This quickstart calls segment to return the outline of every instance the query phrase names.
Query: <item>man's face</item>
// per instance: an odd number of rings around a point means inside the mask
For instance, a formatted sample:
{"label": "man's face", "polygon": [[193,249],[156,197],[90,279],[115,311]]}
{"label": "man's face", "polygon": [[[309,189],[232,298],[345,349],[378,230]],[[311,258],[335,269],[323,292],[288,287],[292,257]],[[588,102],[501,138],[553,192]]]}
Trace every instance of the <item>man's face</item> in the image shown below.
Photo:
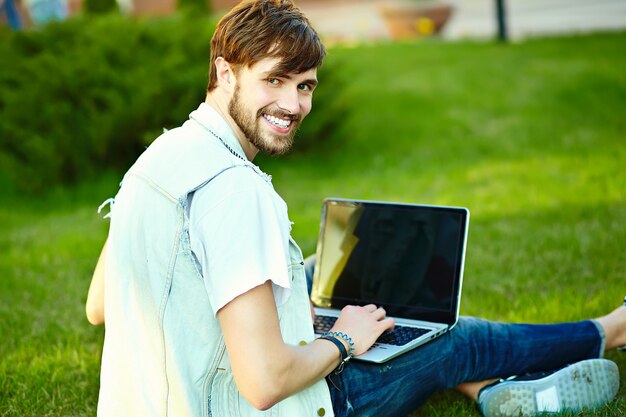
{"label": "man's face", "polygon": [[277,58],[266,58],[249,67],[241,67],[236,74],[236,84],[234,93],[229,105],[229,111],[230,115],[245,135],[248,141],[260,151],[269,155],[282,155],[290,149],[298,127],[306,115],[310,112],[312,105],[312,93],[317,84],[316,69],[311,69],[300,74],[292,73],[277,73],[276,66],[281,61]]}

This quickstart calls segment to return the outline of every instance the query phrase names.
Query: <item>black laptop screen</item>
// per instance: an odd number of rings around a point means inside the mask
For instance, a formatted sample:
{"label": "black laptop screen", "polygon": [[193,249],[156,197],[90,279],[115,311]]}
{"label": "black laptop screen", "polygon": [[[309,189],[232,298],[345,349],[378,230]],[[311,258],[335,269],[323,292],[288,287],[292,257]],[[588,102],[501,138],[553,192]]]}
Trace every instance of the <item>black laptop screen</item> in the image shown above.
{"label": "black laptop screen", "polygon": [[344,305],[373,303],[385,307],[388,315],[453,324],[455,320],[460,295],[468,217],[468,210],[461,208],[334,200],[327,200],[324,205],[317,251],[316,267],[312,300],[317,306],[341,309]]}

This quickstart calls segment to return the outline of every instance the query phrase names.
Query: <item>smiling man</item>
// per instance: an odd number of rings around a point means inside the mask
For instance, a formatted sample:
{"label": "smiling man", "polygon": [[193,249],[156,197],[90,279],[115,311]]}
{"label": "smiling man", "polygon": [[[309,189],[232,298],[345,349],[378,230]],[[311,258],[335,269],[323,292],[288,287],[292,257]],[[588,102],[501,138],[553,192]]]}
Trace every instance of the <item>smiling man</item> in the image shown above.
{"label": "smiling man", "polygon": [[271,155],[280,155],[288,151],[293,143],[293,139],[302,120],[311,111],[313,90],[317,84],[316,68],[308,69],[302,73],[290,74],[279,72],[280,58],[265,58],[255,63],[249,68],[241,68],[241,64],[237,64],[218,56],[214,62],[214,71],[224,83],[209,87],[206,103],[217,109],[227,108],[227,112],[221,112],[233,127],[248,159],[252,160],[258,151]]}
{"label": "smiling man", "polygon": [[303,15],[288,2],[264,2],[258,5],[240,5],[222,19],[211,42],[211,58],[207,102],[219,111],[233,127],[247,157],[252,160],[258,151],[273,155],[283,154],[290,149],[299,124],[311,110],[313,91],[317,84],[316,72],[325,54],[325,50],[317,35]]}
{"label": "smiling man", "polygon": [[[313,92],[317,84],[317,72],[326,50],[304,16],[287,0],[263,0],[242,3],[220,20],[211,43],[211,64],[206,99],[182,126],[165,133],[150,146],[127,173],[111,211],[111,229],[91,286],[87,306],[91,323],[106,322],[98,413],[102,416],[249,416],[267,408],[284,416],[333,415],[330,393],[324,377],[337,367],[338,348],[351,349],[338,338],[314,341],[302,254],[290,235],[291,226],[284,201],[274,191],[270,178],[251,162],[259,151],[275,156],[289,151],[299,125],[311,110]],[[358,341],[354,353],[363,353],[392,322],[380,308],[356,307],[339,321]]]}
{"label": "smiling man", "polygon": [[[511,415],[541,411],[532,399],[535,391],[550,392],[550,411],[601,405],[615,395],[619,381],[614,363],[598,358],[607,350],[626,343],[626,307],[595,320],[551,325],[511,325],[464,317],[449,333],[382,366],[346,361],[367,351],[381,334],[395,325],[382,308],[373,305],[345,307],[330,332],[315,340],[302,253],[290,236],[291,225],[285,203],[274,190],[270,177],[251,162],[259,151],[273,155],[284,154],[291,146],[298,127],[311,110],[317,75],[326,51],[305,17],[287,0],[259,0],[240,4],[219,22],[212,40],[210,78],[206,99],[181,127],[168,131],[154,141],[126,174],[111,210],[110,232],[94,274],[87,301],[87,318],[94,324],[106,322],[98,413],[100,417],[273,416],[403,416],[416,408],[436,391],[456,386],[479,403],[485,415]],[[488,385],[492,378],[531,371],[559,369],[552,373]],[[583,373],[591,383],[569,377]]]}

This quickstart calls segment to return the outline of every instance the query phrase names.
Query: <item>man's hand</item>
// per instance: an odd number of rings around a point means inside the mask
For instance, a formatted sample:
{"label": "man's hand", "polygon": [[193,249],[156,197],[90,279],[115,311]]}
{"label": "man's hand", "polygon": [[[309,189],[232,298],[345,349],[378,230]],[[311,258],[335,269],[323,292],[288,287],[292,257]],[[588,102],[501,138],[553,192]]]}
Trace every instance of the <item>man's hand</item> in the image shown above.
{"label": "man's hand", "polygon": [[340,315],[331,330],[345,333],[351,338],[354,343],[354,355],[357,356],[366,352],[375,342],[384,331],[394,328],[394,322],[392,318],[386,318],[386,311],[381,307],[370,304],[365,306],[347,306],[343,308]]}

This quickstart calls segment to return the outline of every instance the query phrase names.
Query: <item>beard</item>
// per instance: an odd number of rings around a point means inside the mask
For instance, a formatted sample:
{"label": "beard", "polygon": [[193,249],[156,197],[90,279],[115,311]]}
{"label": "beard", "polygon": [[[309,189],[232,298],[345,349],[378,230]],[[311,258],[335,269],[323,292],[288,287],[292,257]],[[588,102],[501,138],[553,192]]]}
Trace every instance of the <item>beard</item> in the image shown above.
{"label": "beard", "polygon": [[[272,109],[272,106],[266,106],[257,111],[255,118],[247,111],[241,101],[239,85],[236,85],[233,97],[230,102],[228,108],[229,114],[244,134],[249,142],[255,146],[260,151],[271,156],[276,156],[284,154],[290,150],[300,122],[300,117],[297,115],[289,114],[277,108]],[[259,120],[263,114],[271,115],[283,118],[288,118],[292,120],[292,125],[289,133],[282,135],[266,131],[264,133]]]}

